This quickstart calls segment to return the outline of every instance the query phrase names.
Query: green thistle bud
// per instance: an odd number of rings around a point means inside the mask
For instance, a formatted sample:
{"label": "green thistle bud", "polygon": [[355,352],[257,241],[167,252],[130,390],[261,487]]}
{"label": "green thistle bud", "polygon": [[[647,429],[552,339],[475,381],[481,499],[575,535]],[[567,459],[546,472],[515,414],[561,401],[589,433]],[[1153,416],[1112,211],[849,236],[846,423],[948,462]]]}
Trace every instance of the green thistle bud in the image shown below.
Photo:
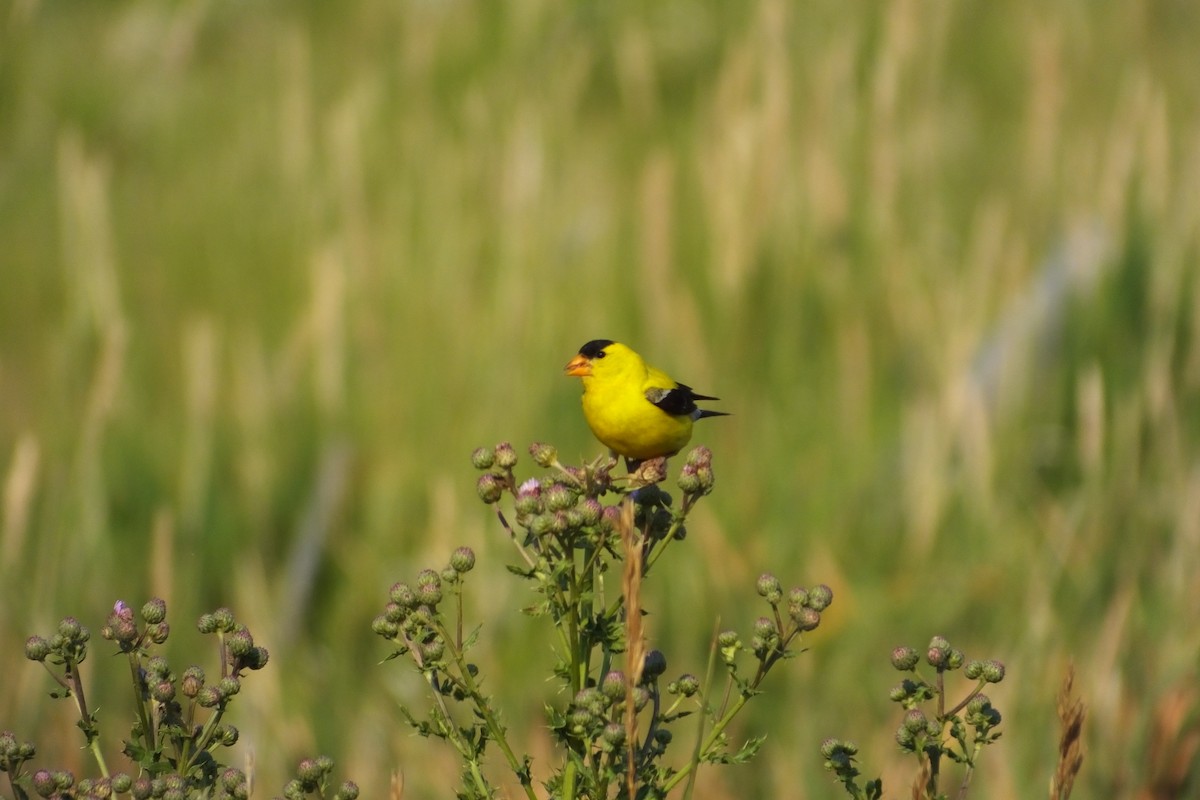
{"label": "green thistle bud", "polygon": [[163,644],[169,638],[169,623],[164,621],[159,623],[148,625],[146,632],[152,642],[156,644]]}
{"label": "green thistle bud", "polygon": [[650,700],[651,696],[648,690],[643,686],[638,686],[633,688],[633,697],[635,710],[640,712]]}
{"label": "green thistle bud", "polygon": [[709,448],[702,446],[698,446],[690,451],[686,458],[686,464],[690,466],[695,466],[697,467],[710,465],[712,461],[712,454]]}
{"label": "green thistle bud", "polygon": [[226,636],[225,640],[227,649],[230,654],[235,657],[242,657],[248,654],[254,648],[254,643],[253,638],[248,629],[242,627]]}
{"label": "green thistle bud", "polygon": [[440,602],[443,596],[440,582],[436,584],[432,583],[418,583],[416,590],[416,595],[419,602],[432,608],[437,606]]}
{"label": "green thistle bud", "polygon": [[930,649],[937,648],[946,650],[950,650],[950,644],[946,638],[942,636],[935,636],[930,639],[929,647]]}
{"label": "green thistle bud", "polygon": [[553,466],[558,461],[556,448],[551,445],[544,443],[535,443],[530,446],[529,451],[531,456],[536,464],[541,467],[546,468]]}
{"label": "green thistle bud", "polygon": [[594,687],[587,687],[577,693],[574,699],[574,705],[577,707],[586,708],[592,715],[597,716],[602,715],[607,709],[610,704],[605,695],[598,689]]}
{"label": "green thistle bud", "polygon": [[907,682],[904,682],[893,687],[889,692],[889,699],[894,702],[900,702],[908,698],[909,694]]}
{"label": "green thistle bud", "polygon": [[283,794],[285,800],[304,800],[306,792],[304,787],[301,781],[296,779],[291,779],[284,785]]}
{"label": "green thistle bud", "polygon": [[570,731],[575,734],[581,736],[585,734],[595,718],[587,708],[577,707],[572,709],[568,715],[568,723]]}
{"label": "green thistle bud", "polygon": [[833,593],[831,588],[824,583],[812,588],[808,593],[808,607],[819,612],[824,610],[833,602]]}
{"label": "green thistle bud", "polygon": [[236,624],[234,616],[230,609],[222,607],[213,612],[217,630],[225,632],[234,631]]}
{"label": "green thistle bud", "polygon": [[269,660],[269,652],[267,648],[257,645],[243,661],[244,666],[254,671],[260,670],[266,666]]}
{"label": "green thistle bud", "polygon": [[62,619],[58,627],[58,634],[67,642],[82,641],[86,641],[88,637],[86,630],[76,618],[69,616]]}
{"label": "green thistle bud", "polygon": [[165,679],[170,673],[170,668],[167,659],[161,656],[155,656],[150,658],[146,661],[145,668],[146,672],[155,679]]}
{"label": "green thistle bud", "polygon": [[125,773],[117,773],[112,776],[110,785],[113,791],[118,794],[128,793],[132,786],[133,780],[131,776]]}
{"label": "green thistle bud", "polygon": [[467,573],[474,568],[476,561],[475,553],[470,547],[462,546],[456,549],[451,555],[450,562],[452,569],[461,574]]}
{"label": "green thistle bud", "polygon": [[983,670],[983,662],[976,659],[972,659],[965,664],[964,671],[965,677],[971,680],[975,680],[981,677]]}
{"label": "green thistle bud", "polygon": [[27,659],[38,662],[44,661],[51,654],[51,649],[48,641],[40,636],[35,635],[28,638],[25,645],[25,655]]}
{"label": "green thistle bud", "polygon": [[174,699],[175,693],[175,687],[173,683],[164,680],[159,682],[154,685],[151,691],[151,695],[154,700],[160,703],[167,703]]}
{"label": "green thistle bud", "polygon": [[723,649],[728,648],[739,646],[739,637],[736,631],[728,630],[720,633],[717,640],[718,646]]}
{"label": "green thistle bud", "polygon": [[302,781],[316,786],[325,775],[320,766],[315,758],[306,758],[301,761],[297,769],[297,776]]}
{"label": "green thistle bud", "polygon": [[152,795],[153,784],[151,779],[145,776],[135,779],[130,791],[135,800],[145,800]]}
{"label": "green thistle bud", "polygon": [[58,789],[57,783],[53,775],[49,770],[43,769],[39,769],[33,774],[31,782],[35,791],[40,797],[47,798],[51,797]]}
{"label": "green thistle bud", "polygon": [[195,664],[187,668],[184,673],[181,682],[181,690],[184,696],[188,698],[195,698],[203,687],[205,678],[203,669]]}
{"label": "green thistle bud", "polygon": [[246,775],[239,769],[232,767],[227,767],[222,772],[220,776],[220,783],[223,789],[228,793],[234,793],[239,786],[246,784],[247,780]]}
{"label": "green thistle bud", "polygon": [[230,697],[239,693],[240,689],[240,681],[233,677],[225,677],[219,681],[219,686],[222,696],[226,697]]}
{"label": "green thistle bud", "polygon": [[546,509],[550,511],[563,511],[573,507],[576,501],[576,498],[573,492],[563,484],[555,483],[550,486],[544,494],[543,497]]}
{"label": "green thistle bud", "polygon": [[600,688],[602,693],[611,701],[616,701],[624,697],[626,680],[624,673],[618,670],[614,670],[607,673],[602,680]]}
{"label": "green thistle bud", "polygon": [[688,673],[681,676],[676,682],[678,692],[685,697],[690,697],[696,694],[700,688],[700,681],[695,675]]}
{"label": "green thistle bud", "polygon": [[224,699],[218,687],[213,685],[205,685],[196,697],[197,704],[204,708],[213,708],[220,704]]}
{"label": "green thistle bud", "polygon": [[440,660],[444,654],[445,650],[445,644],[441,637],[436,637],[421,645],[421,652],[424,659],[427,662]]}
{"label": "green thistle bud", "polygon": [[349,781],[344,781],[335,794],[333,800],[356,800],[359,796],[359,788],[356,783]]}
{"label": "green thistle bud", "polygon": [[794,587],[789,591],[788,598],[789,606],[796,607],[804,607],[808,605],[808,591],[803,587]]}
{"label": "green thistle bud", "polygon": [[694,468],[685,465],[677,481],[677,485],[681,492],[690,495],[700,494],[703,488],[702,483]]}
{"label": "green thistle bud", "polygon": [[998,683],[1002,681],[1005,675],[1005,667],[1003,663],[997,660],[989,660],[984,662],[982,669],[982,676],[985,681],[989,683]]}
{"label": "green thistle bud", "polygon": [[910,709],[905,715],[903,722],[904,727],[915,734],[923,731],[927,727],[928,720],[924,712],[919,709]]}
{"label": "green thistle bud", "polygon": [[951,670],[955,670],[962,667],[965,659],[962,651],[952,647],[948,652],[946,662],[946,667]]}
{"label": "green thistle bud", "polygon": [[798,609],[797,613],[792,614],[792,618],[800,631],[805,632],[813,630],[819,626],[821,619],[820,613],[809,607]]}
{"label": "green thistle bud", "polygon": [[493,451],[484,447],[479,447],[474,450],[471,455],[471,462],[474,467],[479,470],[486,470],[492,467],[495,462],[495,455]]}
{"label": "green thistle bud", "polygon": [[500,480],[494,475],[490,473],[485,473],[478,478],[477,485],[477,492],[480,499],[487,504],[493,504],[497,502],[501,499],[503,491],[503,486]]}
{"label": "green thistle bud", "polygon": [[615,749],[623,745],[625,741],[626,733],[624,726],[620,723],[616,722],[611,722],[606,725],[601,734],[601,740],[611,748]]}
{"label": "green thistle bud", "polygon": [[773,620],[765,616],[761,616],[755,620],[753,628],[754,635],[768,640],[776,634],[775,624]]}
{"label": "green thistle bud", "polygon": [[841,744],[838,739],[830,737],[823,740],[820,746],[820,754],[826,759],[832,758],[834,754],[841,750]]}
{"label": "green thistle bud", "polygon": [[656,649],[652,649],[645,654],[643,663],[642,678],[643,682],[652,682],[660,676],[665,673],[667,666],[667,661],[664,653],[660,650]]}
{"label": "green thistle bud", "polygon": [[914,648],[903,646],[894,648],[891,655],[891,663],[894,668],[899,671],[910,671],[914,669],[919,661],[920,655]]}
{"label": "green thistle bud", "polygon": [[529,528],[535,537],[541,538],[546,536],[553,532],[555,525],[555,519],[553,514],[547,514],[543,513],[533,517],[529,524]]}
{"label": "green thistle bud", "polygon": [[151,625],[163,622],[166,616],[166,602],[160,598],[153,598],[144,604],[141,610],[141,616],[144,622]]}
{"label": "green thistle bud", "polygon": [[765,598],[773,605],[777,604],[782,598],[782,588],[778,579],[773,575],[769,573],[763,573],[758,579],[756,583],[756,590],[759,595]]}
{"label": "green thistle bud", "polygon": [[580,524],[587,526],[594,526],[598,524],[601,518],[603,512],[603,508],[599,501],[592,497],[588,497],[578,504],[577,508],[580,514]]}
{"label": "green thistle bud", "polygon": [[971,698],[966,707],[967,714],[974,716],[979,714],[986,708],[991,706],[990,698],[985,694],[980,693]]}
{"label": "green thistle bud", "polygon": [[895,739],[903,752],[914,752],[916,748],[916,735],[903,724],[896,730]]}
{"label": "green thistle bud", "polygon": [[943,668],[947,663],[949,655],[949,651],[947,648],[931,646],[927,651],[926,658],[929,664],[934,667]]}
{"label": "green thistle bud", "polygon": [[198,619],[197,628],[201,634],[210,634],[215,632],[217,627],[217,621],[215,615],[209,613],[205,613]]}
{"label": "green thistle bud", "polygon": [[389,592],[389,599],[393,602],[406,609],[411,609],[419,604],[415,593],[410,585],[405,582],[396,582],[391,588]]}
{"label": "green thistle bud", "polygon": [[673,734],[669,729],[663,728],[659,728],[654,731],[654,741],[659,745],[664,748],[669,745],[673,738]]}
{"label": "green thistle bud", "polygon": [[706,495],[712,492],[715,482],[715,476],[711,467],[706,465],[697,467],[696,471],[696,475],[700,482],[701,488],[701,493]]}
{"label": "green thistle bud", "polygon": [[508,441],[497,444],[494,451],[495,455],[496,465],[504,469],[510,469],[517,464],[517,455],[513,447]]}
{"label": "green thistle bud", "polygon": [[371,628],[374,633],[384,638],[390,639],[396,636],[399,631],[399,626],[398,621],[393,621],[384,615],[379,615],[372,620]]}

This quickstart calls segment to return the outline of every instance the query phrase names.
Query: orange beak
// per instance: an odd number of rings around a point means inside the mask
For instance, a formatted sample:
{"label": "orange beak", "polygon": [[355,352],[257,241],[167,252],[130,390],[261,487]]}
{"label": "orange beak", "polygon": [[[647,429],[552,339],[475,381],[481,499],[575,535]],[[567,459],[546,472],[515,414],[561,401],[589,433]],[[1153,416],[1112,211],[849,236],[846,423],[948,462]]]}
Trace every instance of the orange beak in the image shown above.
{"label": "orange beak", "polygon": [[565,374],[569,376],[584,377],[592,375],[591,360],[581,354],[577,354],[564,368]]}

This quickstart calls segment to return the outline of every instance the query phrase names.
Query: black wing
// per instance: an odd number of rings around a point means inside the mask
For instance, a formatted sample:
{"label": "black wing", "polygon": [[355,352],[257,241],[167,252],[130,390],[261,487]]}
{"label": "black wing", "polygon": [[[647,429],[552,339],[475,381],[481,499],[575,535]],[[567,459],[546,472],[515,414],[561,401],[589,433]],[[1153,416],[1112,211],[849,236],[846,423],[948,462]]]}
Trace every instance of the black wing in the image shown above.
{"label": "black wing", "polygon": [[[718,400],[719,398],[697,394],[688,385],[678,384],[672,389],[653,388],[646,390],[645,395],[650,402],[665,412],[674,416],[691,416],[699,411],[696,404],[696,400]],[[716,415],[720,412],[706,412],[699,412],[704,416]]]}

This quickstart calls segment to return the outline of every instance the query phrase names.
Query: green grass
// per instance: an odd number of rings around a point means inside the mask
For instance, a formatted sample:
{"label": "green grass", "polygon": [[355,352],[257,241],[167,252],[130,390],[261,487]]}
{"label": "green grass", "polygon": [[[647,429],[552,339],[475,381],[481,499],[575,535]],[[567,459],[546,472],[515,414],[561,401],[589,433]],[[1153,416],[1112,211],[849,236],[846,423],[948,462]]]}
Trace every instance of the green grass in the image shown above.
{"label": "green grass", "polygon": [[[84,757],[65,707],[49,705],[47,679],[19,656],[23,638],[71,612],[96,629],[114,600],[167,599],[180,648],[192,618],[229,604],[272,652],[272,664],[248,686],[239,722],[264,792],[302,755],[326,751],[374,797],[399,768],[412,797],[450,796],[441,754],[407,733],[390,698],[418,691],[368,630],[390,583],[468,543],[480,551],[475,603],[513,718],[538,743],[547,644],[538,625],[501,613],[527,602],[503,568],[507,542],[475,496],[468,454],[478,444],[551,440],[567,458],[597,454],[561,365],[589,338],[623,339],[736,414],[697,429],[714,451],[718,482],[664,583],[646,586],[650,633],[681,670],[701,671],[713,618],[750,621],[754,577],[768,568],[787,583],[828,581],[838,599],[808,652],[745,726],[771,734],[757,764],[727,772],[705,797],[837,797],[816,751],[824,735],[853,737],[899,797],[908,781],[892,741],[890,648],[941,633],[972,655],[1006,661],[1004,738],[976,778],[973,798],[1040,797],[1055,766],[1054,694],[1070,659],[1091,712],[1080,796],[1126,795],[1151,780],[1152,735],[1196,675],[1200,392],[1200,73],[1192,69],[1200,16],[1188,3],[628,3],[17,3],[0,7],[0,596],[0,723],[38,740],[45,762],[80,766]],[[103,724],[115,735],[126,726],[116,682],[97,685]],[[311,574],[296,567],[306,546],[320,552]]]}

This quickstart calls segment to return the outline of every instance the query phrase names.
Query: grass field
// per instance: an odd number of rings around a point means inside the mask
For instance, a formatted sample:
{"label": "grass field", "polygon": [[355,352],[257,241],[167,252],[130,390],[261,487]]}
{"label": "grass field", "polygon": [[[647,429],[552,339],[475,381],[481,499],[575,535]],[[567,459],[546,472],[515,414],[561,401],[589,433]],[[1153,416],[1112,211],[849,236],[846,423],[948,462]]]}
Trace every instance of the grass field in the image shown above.
{"label": "grass field", "polygon": [[[826,735],[855,739],[893,797],[906,796],[913,767],[895,751],[890,649],[944,634],[971,656],[1003,659],[1009,675],[994,694],[1006,736],[985,757],[970,796],[991,800],[1044,796],[1056,760],[1055,692],[1073,660],[1089,715],[1078,797],[1167,798],[1198,790],[1200,553],[1200,6],[1192,3],[966,2],[523,2],[6,2],[0,7],[0,725],[39,742],[39,761],[89,771],[67,704],[50,703],[48,678],[21,654],[24,639],[71,613],[96,630],[115,600],[167,599],[177,659],[199,659],[192,619],[228,604],[272,652],[271,666],[248,681],[235,717],[262,796],[270,796],[299,757],[323,751],[371,797],[385,796],[393,770],[403,771],[407,797],[453,797],[451,755],[409,733],[395,702],[419,700],[420,684],[369,630],[390,585],[467,543],[480,552],[471,605],[484,626],[480,657],[530,751],[548,750],[541,714],[550,659],[545,630],[516,612],[529,600],[505,569],[510,546],[474,491],[474,446],[549,440],[567,459],[598,454],[561,366],[589,338],[622,339],[735,415],[700,425],[695,440],[713,448],[718,485],[647,592],[648,632],[678,670],[702,671],[715,617],[744,629],[758,612],[753,580],[770,569],[787,584],[828,582],[837,598],[806,654],[776,675],[737,732],[770,734],[752,765],[701,774],[698,798],[837,798],[816,748]],[[127,732],[122,675],[99,645],[88,665],[108,742]]]}

